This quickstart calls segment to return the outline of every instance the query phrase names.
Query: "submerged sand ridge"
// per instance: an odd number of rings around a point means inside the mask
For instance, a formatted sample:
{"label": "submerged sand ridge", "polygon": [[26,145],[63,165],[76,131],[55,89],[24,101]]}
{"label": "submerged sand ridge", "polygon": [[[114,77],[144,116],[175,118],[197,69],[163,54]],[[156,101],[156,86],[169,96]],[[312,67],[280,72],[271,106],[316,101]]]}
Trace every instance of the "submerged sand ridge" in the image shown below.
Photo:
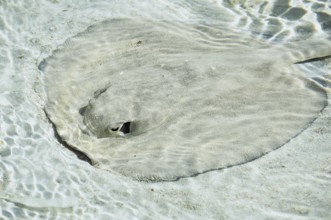
{"label": "submerged sand ridge", "polygon": [[298,73],[286,51],[223,27],[211,27],[193,26],[175,23],[125,19],[114,19],[92,26],[82,33],[70,39],[38,66],[44,73],[46,90],[48,99],[45,109],[61,139],[70,146],[86,154],[94,166],[140,180],[153,181],[169,181],[248,162],[278,148],[302,131],[314,120],[327,103],[324,90]]}

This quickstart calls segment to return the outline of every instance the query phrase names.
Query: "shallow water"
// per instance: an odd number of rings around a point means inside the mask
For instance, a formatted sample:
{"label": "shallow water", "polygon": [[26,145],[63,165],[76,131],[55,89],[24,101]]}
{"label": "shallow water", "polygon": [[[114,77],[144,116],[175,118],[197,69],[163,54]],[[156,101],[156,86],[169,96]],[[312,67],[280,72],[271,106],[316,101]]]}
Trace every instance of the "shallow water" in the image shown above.
{"label": "shallow water", "polygon": [[[179,1],[82,2],[78,3],[55,1],[0,1],[0,77],[0,115],[1,119],[0,136],[0,217],[6,219],[64,219],[107,219],[111,218],[130,219],[167,219],[171,218],[190,219],[235,219],[244,216],[252,218],[303,219],[325,219],[329,217],[330,182],[329,148],[331,119],[328,98],[330,87],[330,2],[325,1]],[[114,137],[121,147],[106,154],[94,147],[94,143],[105,142],[110,134],[103,131],[107,124],[91,121],[88,115],[81,116],[78,110],[89,104],[100,110],[101,116],[115,114],[119,119],[114,122],[144,121],[131,131],[132,136]],[[61,138],[78,147],[99,164],[100,170],[79,159],[59,142]],[[115,27],[112,22],[118,18],[127,19],[129,24],[121,23],[123,30],[111,32],[107,30]],[[148,183],[135,180],[154,180],[155,175],[157,180],[179,180],[165,183]],[[78,74],[86,74],[96,69],[100,75],[87,79]],[[46,117],[44,108],[54,122],[59,137],[55,137],[54,129]],[[221,141],[236,143],[227,149],[214,144]],[[139,74],[150,71],[154,74],[138,78],[135,66],[139,66]],[[115,100],[118,111],[103,104]],[[119,159],[109,166],[108,155]],[[240,148],[245,143],[251,146],[244,153]],[[136,143],[145,143],[143,149],[133,148]],[[244,163],[271,151],[272,152],[252,162]],[[145,103],[141,111],[134,111],[140,103]],[[159,70],[167,80],[165,84],[159,77]],[[222,138],[217,129],[229,132]],[[85,64],[84,71],[78,72],[80,64]],[[199,176],[195,175],[209,170],[216,170]],[[100,96],[95,91],[107,88]],[[279,120],[274,120],[273,114],[280,114]],[[218,169],[238,164],[244,164],[225,169]],[[117,73],[107,76],[109,69]],[[74,85],[79,89],[74,92],[70,90]],[[219,102],[215,102],[215,95],[220,95]],[[159,93],[149,91],[154,86]],[[156,141],[164,145],[155,148]],[[114,54],[109,55],[110,48],[114,49]],[[269,96],[256,96],[268,92]],[[134,55],[136,63],[129,60]],[[87,134],[77,134],[85,129]],[[134,161],[128,156],[138,156]],[[202,144],[210,146],[206,151]],[[143,25],[150,27],[145,29],[138,26]],[[151,98],[144,99],[141,93]],[[204,114],[209,110],[215,114]],[[138,85],[147,80],[146,85]],[[253,135],[245,134],[252,130]],[[233,140],[229,137],[240,137]],[[173,147],[182,144],[181,148]]]}

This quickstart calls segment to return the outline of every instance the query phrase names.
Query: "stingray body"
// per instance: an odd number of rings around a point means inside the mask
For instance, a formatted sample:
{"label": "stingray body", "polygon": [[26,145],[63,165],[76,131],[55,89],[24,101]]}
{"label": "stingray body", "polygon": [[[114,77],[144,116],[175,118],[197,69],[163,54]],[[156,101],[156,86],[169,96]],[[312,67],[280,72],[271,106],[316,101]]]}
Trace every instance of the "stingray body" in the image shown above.
{"label": "stingray body", "polygon": [[[62,139],[71,146],[85,153],[93,162],[94,166],[140,180],[153,181],[169,181],[239,164],[253,160],[281,146],[299,133],[313,121],[326,104],[326,94],[324,90],[298,72],[293,63],[311,58],[317,54],[309,50],[300,52],[298,43],[282,47],[268,44],[223,27],[193,26],[193,25],[123,19],[114,19],[93,26],[69,40],[39,66],[44,73],[47,96],[46,110]],[[322,53],[327,53],[326,49],[319,43]]]}

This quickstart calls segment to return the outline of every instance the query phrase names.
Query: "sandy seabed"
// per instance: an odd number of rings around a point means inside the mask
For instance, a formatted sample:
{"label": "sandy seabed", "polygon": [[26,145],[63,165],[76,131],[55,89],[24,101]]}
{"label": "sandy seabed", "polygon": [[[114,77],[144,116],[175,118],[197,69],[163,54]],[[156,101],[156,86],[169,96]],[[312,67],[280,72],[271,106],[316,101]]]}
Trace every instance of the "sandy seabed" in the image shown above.
{"label": "sandy seabed", "polygon": [[[7,219],[331,219],[331,109],[330,104],[325,108],[311,126],[282,147],[258,159],[242,165],[210,172],[190,178],[185,178],[172,182],[151,183],[135,181],[128,177],[97,169],[82,161],[58,142],[43,110],[46,100],[43,84],[43,75],[38,69],[38,64],[67,39],[83,31],[89,26],[107,19],[123,16],[195,22],[206,18],[199,16],[194,17],[194,7],[202,7],[198,2],[192,2],[190,7],[173,2],[125,1],[99,1],[95,2],[83,1],[76,3],[72,1],[31,1],[22,2],[10,1],[0,1],[0,139],[0,219]],[[326,88],[327,95],[330,96],[330,89]],[[216,1],[207,3],[217,5]]]}

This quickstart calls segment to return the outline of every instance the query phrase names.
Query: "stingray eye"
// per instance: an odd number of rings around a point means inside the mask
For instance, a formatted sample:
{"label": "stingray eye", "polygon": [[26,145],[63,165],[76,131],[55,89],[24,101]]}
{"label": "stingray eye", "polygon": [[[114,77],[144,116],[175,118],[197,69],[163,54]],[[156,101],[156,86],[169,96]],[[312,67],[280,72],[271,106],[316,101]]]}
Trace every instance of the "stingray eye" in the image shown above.
{"label": "stingray eye", "polygon": [[118,131],[119,127],[115,127],[117,128],[111,128],[112,131]]}
{"label": "stingray eye", "polygon": [[131,122],[125,122],[125,124],[124,122],[119,130],[120,133],[124,135],[129,134],[131,130]]}
{"label": "stingray eye", "polygon": [[85,112],[86,112],[87,106],[83,106],[85,107],[81,107],[79,110],[79,114],[82,116],[84,116]]}

